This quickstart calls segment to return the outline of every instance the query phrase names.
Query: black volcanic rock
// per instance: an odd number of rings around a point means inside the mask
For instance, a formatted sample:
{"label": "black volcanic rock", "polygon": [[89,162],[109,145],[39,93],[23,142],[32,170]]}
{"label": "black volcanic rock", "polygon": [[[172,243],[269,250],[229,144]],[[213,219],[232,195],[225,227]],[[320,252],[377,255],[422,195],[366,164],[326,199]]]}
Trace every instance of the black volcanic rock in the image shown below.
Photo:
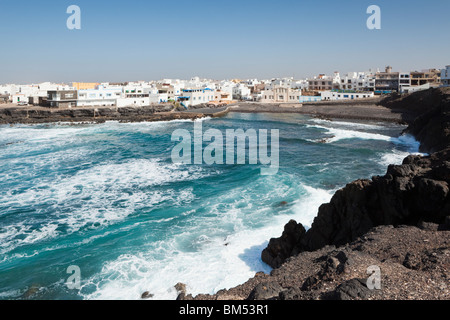
{"label": "black volcanic rock", "polygon": [[271,300],[276,299],[280,296],[279,295],[281,291],[282,293],[283,289],[277,282],[269,282],[265,283],[261,283],[256,286],[249,295],[248,300]]}
{"label": "black volcanic rock", "polygon": [[389,97],[380,102],[380,104],[391,109],[401,113],[404,119],[409,125],[405,132],[413,135],[417,140],[421,142],[420,151],[430,153],[450,147],[450,87],[446,87],[417,92],[401,97]]}
{"label": "black volcanic rock", "polygon": [[272,238],[269,243],[268,247],[262,252],[263,261],[264,261],[270,265],[278,267],[289,257],[298,253],[298,246],[296,245],[300,239],[304,236],[305,232],[305,228],[300,224],[293,220],[291,220],[285,225],[283,233],[280,238]]}
{"label": "black volcanic rock", "polygon": [[396,166],[389,166],[386,175],[373,177],[372,180],[356,180],[334,194],[330,202],[321,206],[311,228],[305,234],[303,225],[291,221],[287,224],[281,238],[271,239],[267,248],[262,252],[262,260],[274,268],[279,267],[289,257],[303,251],[311,251],[319,249],[327,245],[341,246],[354,240],[376,226],[381,225],[416,225],[422,222],[428,222],[444,225],[446,217],[450,211],[450,200],[449,191],[450,181],[449,176],[439,174],[447,169],[450,158],[450,148],[426,157],[411,156],[405,159],[404,164]]}
{"label": "black volcanic rock", "polygon": [[313,251],[328,245],[341,246],[354,240],[377,225],[417,225],[421,223],[434,223],[440,225],[440,229],[446,229],[446,218],[450,211],[450,87],[415,93],[408,96],[386,101],[383,104],[397,110],[403,110],[409,117],[416,116],[406,131],[414,135],[421,143],[421,149],[426,152],[433,151],[432,155],[423,157],[415,155],[405,158],[402,165],[390,165],[385,175],[352,182],[342,189],[337,191],[329,203],[321,205],[310,229],[306,233],[303,226],[292,221],[287,224],[281,238],[271,239],[268,246],[262,253],[262,260],[274,268],[278,268],[282,264],[290,257],[304,251]]}
{"label": "black volcanic rock", "polygon": [[355,279],[357,278],[346,281],[337,287],[336,290],[325,296],[326,299],[339,300],[367,299],[374,293],[367,288],[366,284],[364,279]]}

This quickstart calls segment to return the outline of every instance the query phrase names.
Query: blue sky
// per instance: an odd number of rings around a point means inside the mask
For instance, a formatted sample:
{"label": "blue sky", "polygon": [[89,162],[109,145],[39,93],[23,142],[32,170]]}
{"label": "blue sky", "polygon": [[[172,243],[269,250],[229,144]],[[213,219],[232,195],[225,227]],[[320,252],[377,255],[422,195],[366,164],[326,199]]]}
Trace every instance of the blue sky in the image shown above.
{"label": "blue sky", "polygon": [[[49,81],[62,82],[82,81],[91,82],[147,80],[166,78],[188,78],[195,76],[217,79],[234,78],[308,77],[321,73],[360,71],[392,65],[395,71],[409,71],[434,67],[441,68],[450,63],[450,0],[413,1],[357,0],[327,1],[295,0],[230,0],[226,1],[182,0],[167,1],[131,0],[124,1],[48,0],[0,0],[0,38],[3,42],[0,52],[0,83],[25,83]],[[81,8],[81,30],[70,30],[66,28],[67,7],[74,4]],[[381,30],[370,30],[366,28],[367,7],[374,4],[381,8]]]}

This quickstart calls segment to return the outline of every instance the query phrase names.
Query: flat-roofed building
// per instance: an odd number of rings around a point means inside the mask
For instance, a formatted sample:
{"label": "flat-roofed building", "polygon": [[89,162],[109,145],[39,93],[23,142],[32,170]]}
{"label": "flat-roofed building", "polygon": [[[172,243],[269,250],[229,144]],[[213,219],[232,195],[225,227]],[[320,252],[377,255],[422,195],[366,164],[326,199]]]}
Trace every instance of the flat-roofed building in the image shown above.
{"label": "flat-roofed building", "polygon": [[398,72],[392,72],[392,67],[388,66],[387,66],[385,70],[385,72],[377,72],[375,76],[375,92],[378,93],[382,93],[397,92],[399,91],[400,77],[400,73]]}
{"label": "flat-roofed building", "polygon": [[411,72],[411,86],[421,86],[426,84],[430,84],[430,86],[439,86],[441,83],[441,70],[433,69],[429,69],[427,70],[417,71]]}
{"label": "flat-roofed building", "polygon": [[83,90],[94,89],[101,84],[99,83],[95,83],[77,82],[72,82],[72,87],[77,90]]}
{"label": "flat-roofed building", "polygon": [[325,91],[332,90],[333,88],[333,79],[332,77],[322,74],[313,79],[309,79],[308,82],[308,89],[311,91]]}
{"label": "flat-roofed building", "polygon": [[47,102],[50,107],[59,107],[57,108],[66,107],[75,107],[77,104],[78,94],[77,90],[58,90],[54,91],[48,91],[47,96]]}
{"label": "flat-roofed building", "polygon": [[214,90],[207,88],[192,88],[190,89],[183,89],[180,96],[177,97],[177,100],[181,102],[186,106],[189,107],[189,106],[193,106],[214,101],[215,97],[215,95]]}
{"label": "flat-roofed building", "polygon": [[299,103],[302,92],[300,89],[292,89],[289,87],[278,86],[274,86],[272,90],[265,90],[261,92],[261,102],[264,103]]}
{"label": "flat-roofed building", "polygon": [[114,87],[106,88],[101,85],[94,89],[86,89],[78,91],[78,97],[77,106],[116,106],[116,100],[122,97],[122,87]]}

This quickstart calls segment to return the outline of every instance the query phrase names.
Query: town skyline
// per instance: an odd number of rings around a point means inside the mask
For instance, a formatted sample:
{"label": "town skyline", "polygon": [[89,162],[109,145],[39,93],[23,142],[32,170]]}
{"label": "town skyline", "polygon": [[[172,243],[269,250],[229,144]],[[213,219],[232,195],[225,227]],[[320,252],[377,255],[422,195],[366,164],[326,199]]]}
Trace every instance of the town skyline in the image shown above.
{"label": "town skyline", "polygon": [[[22,0],[0,3],[0,10],[3,14],[0,24],[3,39],[9,49],[0,51],[1,66],[0,83],[25,83],[86,81],[107,82],[119,82],[149,79],[188,79],[193,76],[214,79],[265,79],[278,77],[310,78],[319,73],[330,74],[335,71],[348,72],[368,69],[367,65],[384,68],[387,60],[396,70],[407,71],[446,66],[450,49],[450,35],[444,31],[450,29],[450,20],[447,15],[450,9],[450,2],[436,0],[426,3],[419,1],[348,1],[344,3],[280,0],[277,4],[267,1],[230,1],[225,3],[201,1],[164,3],[160,2],[129,0],[126,6],[117,1],[48,1],[35,2]],[[381,8],[381,30],[371,30],[366,27],[367,8],[374,4]],[[81,9],[81,30],[71,30],[66,27],[68,7],[75,4]]]}
{"label": "town skyline", "polygon": [[229,77],[225,78],[213,77],[203,77],[197,74],[186,77],[167,77],[163,76],[159,78],[126,79],[119,81],[108,80],[102,81],[90,78],[80,79],[72,79],[68,81],[54,81],[47,79],[37,82],[0,82],[0,85],[37,85],[43,83],[65,84],[80,83],[95,83],[99,84],[106,83],[117,84],[147,82],[162,82],[166,80],[179,81],[189,81],[198,78],[198,79],[216,82],[225,81],[246,81],[250,80],[267,81],[283,79],[291,79],[295,81],[309,80],[317,78],[321,76],[332,76],[337,73],[344,75],[355,73],[371,73],[383,72],[388,67],[393,68],[393,71],[401,73],[418,72],[422,72],[435,69],[439,70],[448,66],[448,63],[438,66],[429,66],[426,68],[414,68],[407,70],[399,69],[391,64],[387,63],[381,67],[368,67],[364,69],[355,69],[342,71],[337,69],[331,72],[324,72],[318,71],[310,76],[304,77],[289,75],[284,75],[264,77]]}

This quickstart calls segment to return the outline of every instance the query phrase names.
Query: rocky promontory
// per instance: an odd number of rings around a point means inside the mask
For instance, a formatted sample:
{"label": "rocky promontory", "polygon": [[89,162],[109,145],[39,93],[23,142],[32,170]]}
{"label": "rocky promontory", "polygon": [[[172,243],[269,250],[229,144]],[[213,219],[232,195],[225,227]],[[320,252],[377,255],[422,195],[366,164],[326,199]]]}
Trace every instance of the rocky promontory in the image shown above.
{"label": "rocky promontory", "polygon": [[444,224],[446,216],[450,216],[450,198],[449,194],[450,176],[450,149],[446,149],[426,157],[416,156],[409,156],[404,160],[402,165],[389,165],[386,175],[374,177],[370,180],[365,179],[352,182],[342,189],[336,192],[329,203],[322,205],[310,229],[306,232],[303,226],[292,221],[286,225],[282,237],[275,239],[271,239],[268,246],[262,253],[262,260],[274,268],[279,267],[290,257],[304,251],[314,251],[328,245],[342,246],[355,240],[373,228],[380,225],[411,225],[415,226],[423,222],[429,222],[439,224]]}

